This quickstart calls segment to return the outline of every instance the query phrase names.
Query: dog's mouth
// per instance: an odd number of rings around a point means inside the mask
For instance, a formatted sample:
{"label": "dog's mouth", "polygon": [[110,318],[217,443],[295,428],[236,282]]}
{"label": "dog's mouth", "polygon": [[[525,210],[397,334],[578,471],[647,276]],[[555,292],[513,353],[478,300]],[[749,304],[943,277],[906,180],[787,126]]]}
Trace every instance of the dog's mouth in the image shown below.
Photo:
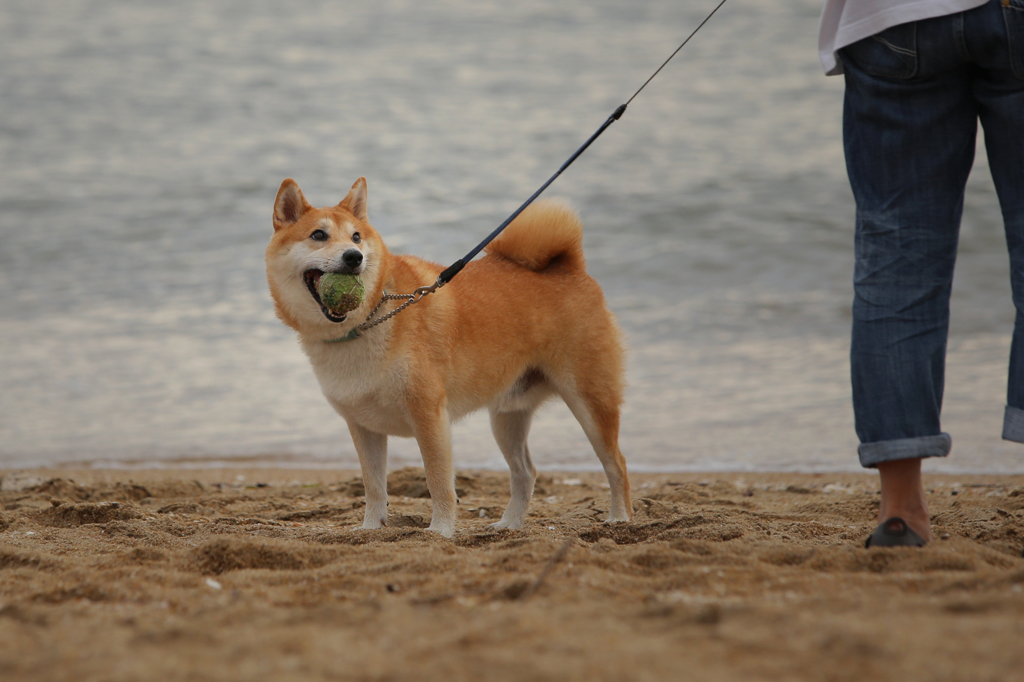
{"label": "dog's mouth", "polygon": [[319,281],[324,272],[317,269],[311,269],[304,272],[304,280],[308,290],[315,301],[319,306],[324,316],[330,321],[334,323],[339,323],[344,322],[347,318],[347,314],[343,314],[339,316],[335,314],[328,308],[324,304],[318,292],[318,287]]}

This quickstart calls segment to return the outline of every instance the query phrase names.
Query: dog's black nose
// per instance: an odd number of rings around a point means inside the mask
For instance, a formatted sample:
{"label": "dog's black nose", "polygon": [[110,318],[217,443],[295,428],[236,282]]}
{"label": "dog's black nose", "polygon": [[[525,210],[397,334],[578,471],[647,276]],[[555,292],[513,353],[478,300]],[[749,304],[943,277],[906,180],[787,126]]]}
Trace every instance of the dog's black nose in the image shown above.
{"label": "dog's black nose", "polygon": [[342,259],[345,265],[349,268],[355,269],[363,262],[363,254],[358,249],[348,249],[343,254]]}

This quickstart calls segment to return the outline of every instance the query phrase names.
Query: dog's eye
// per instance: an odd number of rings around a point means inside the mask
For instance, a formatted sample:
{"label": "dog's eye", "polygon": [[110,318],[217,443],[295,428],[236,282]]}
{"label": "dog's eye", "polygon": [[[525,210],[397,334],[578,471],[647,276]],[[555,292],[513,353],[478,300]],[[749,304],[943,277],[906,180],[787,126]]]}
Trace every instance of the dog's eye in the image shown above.
{"label": "dog's eye", "polygon": [[361,238],[360,233],[356,232],[352,235],[352,241],[355,243],[359,243],[361,242]]}
{"label": "dog's eye", "polygon": [[329,236],[325,231],[321,229],[316,229],[310,236],[310,238],[316,241],[324,241],[328,240]]}

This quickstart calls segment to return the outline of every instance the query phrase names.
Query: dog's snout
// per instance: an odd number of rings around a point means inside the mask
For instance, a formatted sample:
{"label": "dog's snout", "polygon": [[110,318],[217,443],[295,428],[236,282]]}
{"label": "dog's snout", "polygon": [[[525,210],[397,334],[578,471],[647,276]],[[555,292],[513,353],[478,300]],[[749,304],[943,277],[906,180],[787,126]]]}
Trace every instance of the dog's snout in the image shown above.
{"label": "dog's snout", "polygon": [[342,256],[342,261],[346,267],[354,269],[360,266],[363,260],[363,255],[358,249],[347,249]]}

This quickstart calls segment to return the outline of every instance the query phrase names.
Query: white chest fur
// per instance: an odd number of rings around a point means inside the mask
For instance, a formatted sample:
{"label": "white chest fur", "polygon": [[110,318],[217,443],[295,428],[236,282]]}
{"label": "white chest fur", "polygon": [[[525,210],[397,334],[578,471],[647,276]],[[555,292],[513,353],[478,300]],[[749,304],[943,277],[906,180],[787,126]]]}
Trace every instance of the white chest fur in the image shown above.
{"label": "white chest fur", "polygon": [[413,425],[405,405],[406,368],[399,362],[389,362],[385,351],[386,341],[384,330],[374,330],[365,336],[349,341],[331,343],[301,339],[303,348],[309,358],[323,393],[333,407],[349,422],[354,422],[371,431],[388,435],[410,437],[414,435]]}

